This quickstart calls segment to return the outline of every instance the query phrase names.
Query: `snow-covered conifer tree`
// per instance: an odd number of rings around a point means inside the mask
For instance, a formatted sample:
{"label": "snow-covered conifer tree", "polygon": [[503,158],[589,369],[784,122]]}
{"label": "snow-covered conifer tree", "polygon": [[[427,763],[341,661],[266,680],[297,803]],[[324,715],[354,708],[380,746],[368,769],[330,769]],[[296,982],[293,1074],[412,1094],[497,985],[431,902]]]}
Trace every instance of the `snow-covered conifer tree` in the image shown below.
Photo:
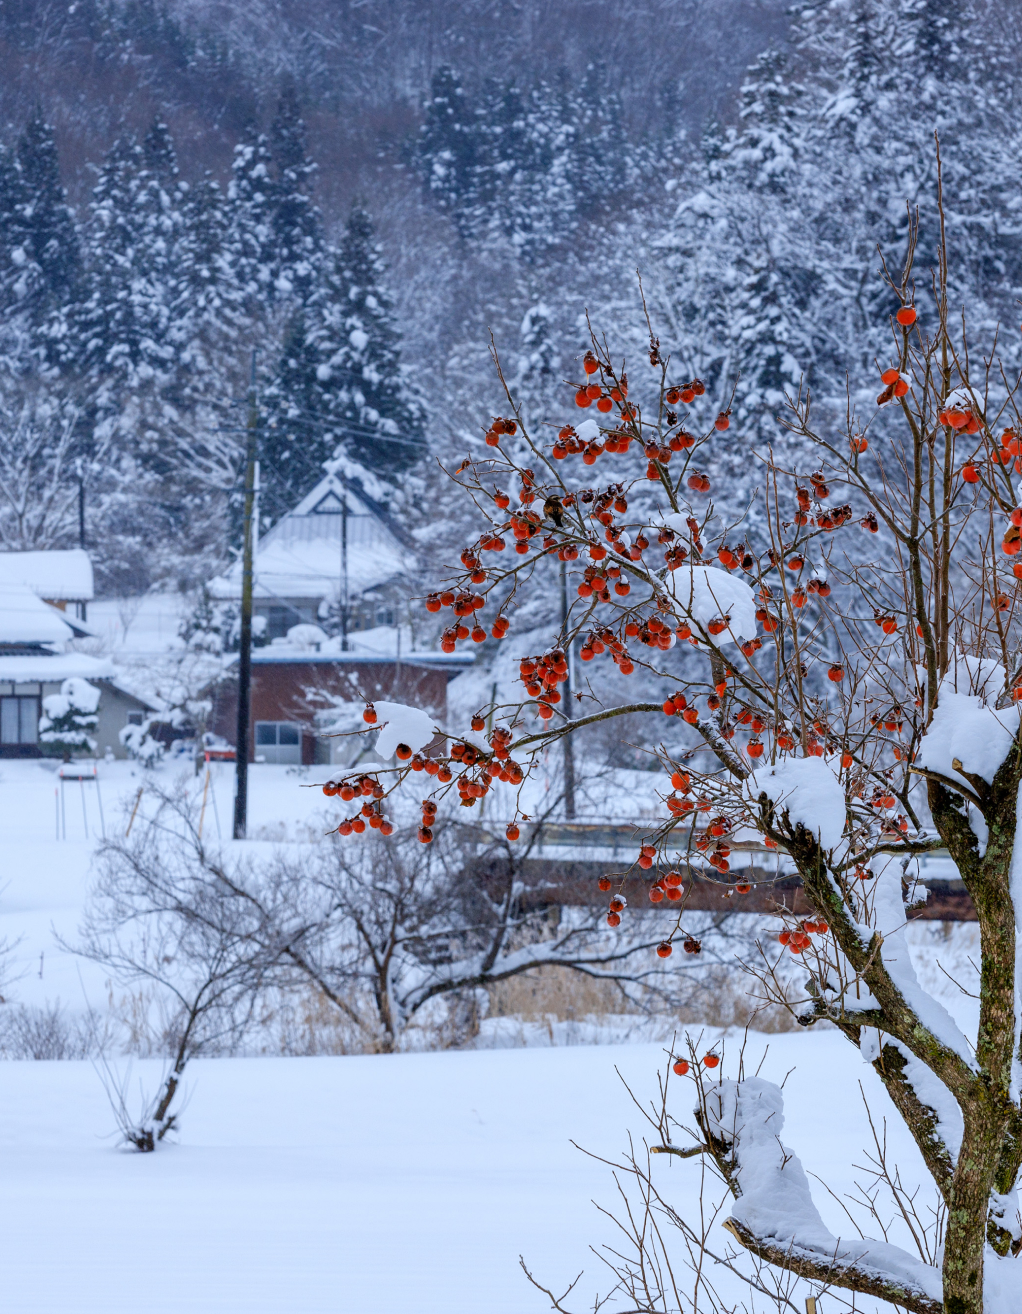
{"label": "snow-covered conifer tree", "polygon": [[418,143],[418,155],[427,193],[438,207],[451,215],[463,235],[471,230],[471,210],[476,200],[478,181],[478,126],[459,78],[450,66],[443,66],[434,73],[425,108],[425,116]]}
{"label": "snow-covered conifer tree", "polygon": [[274,275],[271,288],[282,298],[304,304],[310,296],[316,279],[322,246],[320,218],[310,194],[311,179],[315,172],[315,165],[308,155],[305,138],[305,127],[294,90],[288,90],[280,98],[269,136],[270,158],[273,168],[271,221],[274,239]]}
{"label": "snow-covered conifer tree", "polygon": [[18,141],[17,156],[20,179],[19,197],[20,229],[24,239],[19,248],[25,257],[24,276],[24,303],[34,329],[51,358],[64,356],[68,313],[79,295],[82,270],[81,252],[75,217],[68,203],[61,179],[53,128],[46,122],[41,109],[37,108],[30,117]]}
{"label": "snow-covered conifer tree", "polygon": [[234,152],[231,180],[228,191],[228,221],[227,246],[235,280],[242,294],[246,311],[254,319],[263,314],[273,293],[272,285],[275,269],[275,236],[273,226],[273,185],[269,147],[266,137],[250,122]]}
{"label": "snow-covered conifer tree", "polygon": [[43,699],[42,712],[39,724],[39,740],[45,752],[62,756],[68,762],[74,753],[93,752],[97,744],[93,735],[98,723],[99,690],[82,678],[74,677],[64,680],[59,693],[49,695]]}

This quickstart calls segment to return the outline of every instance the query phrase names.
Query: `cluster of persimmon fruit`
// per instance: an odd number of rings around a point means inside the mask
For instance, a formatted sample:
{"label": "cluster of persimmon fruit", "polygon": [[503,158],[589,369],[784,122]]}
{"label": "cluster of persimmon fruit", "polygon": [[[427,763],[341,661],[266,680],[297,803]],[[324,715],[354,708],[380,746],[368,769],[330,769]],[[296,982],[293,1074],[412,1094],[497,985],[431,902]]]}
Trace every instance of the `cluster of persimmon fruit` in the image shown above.
{"label": "cluster of persimmon fruit", "polygon": [[787,947],[792,954],[798,955],[811,945],[811,935],[815,934],[823,936],[829,932],[829,925],[824,921],[816,921],[803,919],[793,928],[785,928],[779,933],[778,938],[779,943]]}
{"label": "cluster of persimmon fruit", "polygon": [[[428,752],[414,752],[408,744],[399,743],[394,751],[399,763],[397,779],[386,790],[376,774],[356,774],[322,785],[323,793],[328,797],[340,796],[345,802],[362,795],[373,800],[362,804],[361,813],[340,823],[336,832],[344,836],[364,833],[367,824],[387,836],[393,833],[393,825],[382,813],[382,802],[409,774],[423,772],[443,786],[451,785],[457,772],[456,786],[462,805],[471,807],[486,795],[495,779],[517,786],[525,781],[525,768],[511,757],[512,731],[504,726],[495,726],[489,737],[489,752],[468,741],[453,740],[447,755]],[[437,804],[431,798],[422,802],[422,823],[418,831],[419,841],[432,843]],[[363,711],[363,721],[370,726],[378,724],[378,713],[370,701]],[[518,840],[520,833],[518,826],[512,821],[505,832],[509,841]],[[478,714],[471,721],[472,730],[479,733],[485,729],[485,719]]]}
{"label": "cluster of persimmon fruit", "polygon": [[557,686],[567,682],[569,674],[567,655],[563,648],[555,648],[539,656],[523,658],[520,663],[519,675],[528,695],[536,700],[536,712],[542,720],[550,720],[554,714],[554,707],[563,700]]}
{"label": "cluster of persimmon fruit", "polygon": [[[651,887],[649,894],[651,902],[658,904],[666,898],[672,902],[682,902],[684,897],[683,876],[673,869],[657,879]],[[627,903],[627,897],[619,891],[611,895],[606,916],[607,925],[613,928],[620,926]],[[688,934],[683,941],[683,952],[696,955],[701,952],[701,941]],[[656,851],[653,845],[642,845],[639,865],[650,866]],[[669,958],[673,952],[673,944],[670,938],[658,944],[656,951],[659,958]],[[598,879],[598,888],[603,892],[611,891],[613,879],[608,875]]]}
{"label": "cluster of persimmon fruit", "polygon": [[[498,583],[519,583],[519,572],[544,554],[578,566],[576,594],[588,607],[585,630],[561,638],[578,642],[583,663],[608,655],[623,675],[631,674],[642,659],[629,646],[663,652],[680,640],[699,645],[728,631],[732,619],[726,612],[703,623],[679,618],[658,574],[709,559],[701,537],[706,527],[688,507],[658,527],[626,526],[629,496],[624,484],[570,490],[557,477],[558,464],[573,456],[589,467],[604,454],[623,455],[636,443],[647,461],[646,478],[663,483],[676,510],[682,488],[701,494],[710,491],[709,477],[690,465],[701,445],[730,426],[730,410],[720,410],[701,438],[680,422],[674,408],[693,404],[707,392],[699,378],[670,384],[663,375],[655,423],[644,423],[639,402],[629,399],[628,379],[593,350],[583,357],[584,380],[571,384],[577,408],[608,417],[602,430],[592,420],[561,426],[548,450],[554,481],[546,484],[511,454],[530,448],[544,459],[518,419],[496,415],[485,429],[484,442],[518,487],[486,489],[475,474],[473,488],[495,509],[491,524],[461,555],[462,574],[424,600],[429,613],[451,610],[452,620],[441,636],[441,650],[452,653],[459,642],[504,638],[511,627],[505,610],[517,591],[513,588],[488,629],[480,616]],[[794,540],[760,554],[748,542],[719,544],[714,557],[726,571],[743,572],[757,587],[756,623],[770,636],[784,624],[782,601],[798,609],[831,596],[831,585],[818,568],[807,571],[810,540],[836,531],[854,521],[851,505],[829,506],[831,491],[823,469],[795,479]],[[520,785],[526,770],[510,758],[512,731],[499,729],[490,735],[489,752],[473,743],[453,742],[446,756],[398,746],[399,777],[422,770],[457,791],[463,806],[483,799],[495,778]],[[841,752],[842,767],[853,768],[853,756],[836,744],[823,714],[813,719],[807,732],[734,702],[732,712],[714,719],[725,739],[733,739],[737,726],[750,730],[745,752],[753,761],[765,754],[764,732],[771,734],[778,752]],[[720,875],[730,874],[730,822],[704,793],[693,793],[688,772],[677,771],[667,803],[672,821],[699,816],[703,829],[692,840]],[[567,647],[557,646],[520,662],[519,673],[530,709],[546,724],[554,721],[568,674]],[[653,905],[684,904],[684,884],[673,870],[653,880],[648,893]],[[663,701],[663,713],[697,725],[703,712],[691,694],[678,690]],[[706,700],[706,712],[721,712],[734,674],[726,667]],[[905,396],[910,384],[898,370],[881,374],[887,401]],[[429,843],[436,815],[435,801],[424,800],[419,838]],[[781,598],[765,577],[770,570],[797,577]],[[736,636],[743,656],[750,659],[764,642],[757,634]],[[624,894],[613,894],[607,923],[619,926],[626,904]],[[656,858],[656,846],[643,844],[637,865],[650,870]],[[898,630],[898,617],[885,610],[876,621],[888,635]],[[916,318],[913,307],[901,307],[896,317],[906,333]],[[880,531],[876,515],[869,511],[857,521],[868,534]],[[834,660],[826,674],[836,684],[846,678],[843,663]],[[609,623],[596,615],[596,606],[613,606],[618,613]],[[852,438],[853,458],[868,447],[864,434]],[[630,598],[636,582],[650,586],[650,596]],[[949,411],[948,423],[970,432],[968,415],[962,425]],[[672,953],[670,937],[656,949],[662,958]],[[684,949],[697,954],[698,940],[688,936]],[[751,883],[742,880],[730,888],[746,893]],[[508,839],[518,838],[518,824],[510,823]],[[809,922],[792,934],[812,935]],[[1015,459],[1010,438],[1002,448]],[[483,730],[483,719],[476,717],[472,729]],[[512,546],[514,557],[500,558]]]}
{"label": "cluster of persimmon fruit", "polygon": [[368,822],[369,829],[378,829],[383,836],[390,836],[395,828],[383,813],[382,802],[387,792],[376,776],[362,774],[337,782],[327,782],[323,787],[323,793],[328,797],[339,796],[344,802],[349,802],[360,796],[367,800],[361,804],[361,811],[352,817],[343,819],[336,828],[336,833],[345,836],[364,833]]}
{"label": "cluster of persimmon fruit", "polygon": [[[673,1070],[676,1075],[683,1076],[689,1072],[690,1068],[689,1061],[683,1058],[675,1057],[672,1063]],[[711,1051],[702,1056],[702,1064],[708,1069],[714,1069],[720,1064],[720,1056]]]}

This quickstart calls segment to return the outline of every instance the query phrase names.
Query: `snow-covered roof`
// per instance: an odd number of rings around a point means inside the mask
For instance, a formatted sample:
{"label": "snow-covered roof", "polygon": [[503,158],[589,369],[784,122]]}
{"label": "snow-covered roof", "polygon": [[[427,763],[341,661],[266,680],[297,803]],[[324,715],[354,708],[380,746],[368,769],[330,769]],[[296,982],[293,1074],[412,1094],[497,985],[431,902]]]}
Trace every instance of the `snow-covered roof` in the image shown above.
{"label": "snow-covered roof", "polygon": [[[407,574],[412,564],[408,553],[369,491],[353,479],[342,479],[331,469],[309,494],[257,542],[254,573],[254,596],[263,599],[311,598],[336,603],[342,592],[342,525],[347,546],[347,591],[352,598]],[[217,598],[241,597],[241,563],[237,560],[229,570],[209,583],[210,594]]]}
{"label": "snow-covered roof", "polygon": [[[397,663],[395,656],[364,652],[317,652],[281,644],[253,650],[251,660],[253,665],[291,664],[298,663],[359,664]],[[401,655],[401,665],[439,669],[450,668],[456,672],[474,664],[475,654],[468,652],[447,654],[442,652],[418,650]],[[238,661],[237,653],[226,656],[223,663],[229,667]]]}
{"label": "snow-covered roof", "polygon": [[31,588],[24,583],[0,579],[0,644],[25,643],[63,643],[74,637],[74,629],[63,617],[60,611],[44,603]]}
{"label": "snow-covered roof", "polygon": [[0,552],[0,588],[9,583],[26,584],[37,597],[51,600],[88,601],[94,598],[94,585],[92,564],[87,551],[80,549]]}
{"label": "snow-covered roof", "polygon": [[66,678],[81,677],[88,679],[112,679],[115,673],[113,662],[79,653],[70,653],[61,655],[24,655],[0,656],[0,682],[61,682]]}

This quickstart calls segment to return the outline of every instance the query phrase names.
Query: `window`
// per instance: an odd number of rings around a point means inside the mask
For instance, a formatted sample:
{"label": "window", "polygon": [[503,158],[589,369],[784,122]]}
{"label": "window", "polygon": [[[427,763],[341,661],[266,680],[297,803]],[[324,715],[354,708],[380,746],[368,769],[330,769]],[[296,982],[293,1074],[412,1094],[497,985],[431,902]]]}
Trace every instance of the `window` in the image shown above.
{"label": "window", "polygon": [[33,696],[0,697],[0,743],[7,745],[34,745],[38,743],[39,700]]}
{"label": "window", "polygon": [[127,715],[127,725],[140,726],[143,724],[144,716],[143,712],[139,711],[129,711]]}
{"label": "window", "polygon": [[269,639],[284,638],[288,629],[297,622],[292,618],[290,611],[287,607],[279,606],[271,606],[267,613],[267,627],[266,634]]}
{"label": "window", "polygon": [[256,721],[255,726],[255,746],[256,756],[263,759],[267,764],[301,764],[301,727],[283,722]]}

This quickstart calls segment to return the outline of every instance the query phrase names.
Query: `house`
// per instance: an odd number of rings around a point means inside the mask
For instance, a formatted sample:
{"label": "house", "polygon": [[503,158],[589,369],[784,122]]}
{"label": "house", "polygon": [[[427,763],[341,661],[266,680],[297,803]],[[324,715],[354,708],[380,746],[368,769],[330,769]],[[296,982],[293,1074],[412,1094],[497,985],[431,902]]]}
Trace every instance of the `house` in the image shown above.
{"label": "house", "polygon": [[[64,679],[82,677],[100,689],[96,737],[98,754],[104,754],[108,747],[117,758],[127,756],[118,736],[126,724],[139,723],[156,708],[120,685],[111,662],[67,649],[72,640],[89,632],[75,616],[40,598],[29,584],[0,580],[0,758],[27,758],[44,756],[39,741],[39,722],[43,697],[60,692]],[[76,601],[73,597],[63,597],[65,604]]]}
{"label": "house", "polygon": [[[429,710],[442,724],[446,716],[446,684],[475,661],[471,653],[446,654],[432,651],[415,651],[405,654],[342,651],[336,641],[313,648],[278,642],[252,652],[252,668],[249,761],[276,764],[350,763],[352,750],[363,745],[349,737],[331,735],[324,725],[336,717],[338,704],[351,704],[353,727],[365,729],[360,716],[364,702],[376,699],[404,702]],[[236,654],[228,658],[224,677],[208,691],[213,705],[207,729],[231,743],[235,743],[237,719]]]}
{"label": "house", "polygon": [[[254,555],[253,584],[254,633],[264,642],[252,650],[249,761],[279,764],[348,763],[351,753],[361,752],[365,741],[330,733],[346,719],[364,729],[360,710],[368,699],[390,699],[428,708],[441,722],[446,715],[446,684],[474,661],[471,653],[448,654],[415,648],[410,626],[402,621],[415,569],[414,542],[388,509],[389,487],[347,457],[325,462],[326,476],[258,542]],[[237,654],[225,656],[223,676],[205,691],[213,709],[203,729],[232,745],[236,741]],[[241,566],[239,562],[208,585],[213,599],[241,601]],[[343,621],[340,634],[329,637],[316,623],[329,617]]]}
{"label": "house", "polygon": [[[316,624],[329,615],[345,614],[348,634],[394,624],[409,592],[408,579],[414,569],[413,542],[387,509],[387,487],[364,468],[340,458],[326,463],[327,474],[296,507],[281,518],[255,545],[253,578],[253,614],[257,638],[282,640],[296,624]],[[241,601],[242,570],[239,560],[224,574],[211,581],[208,589],[213,599]]]}
{"label": "house", "polygon": [[93,563],[84,549],[0,552],[0,589],[10,584],[26,586],[40,599],[83,622],[87,619],[87,605],[94,597]]}

